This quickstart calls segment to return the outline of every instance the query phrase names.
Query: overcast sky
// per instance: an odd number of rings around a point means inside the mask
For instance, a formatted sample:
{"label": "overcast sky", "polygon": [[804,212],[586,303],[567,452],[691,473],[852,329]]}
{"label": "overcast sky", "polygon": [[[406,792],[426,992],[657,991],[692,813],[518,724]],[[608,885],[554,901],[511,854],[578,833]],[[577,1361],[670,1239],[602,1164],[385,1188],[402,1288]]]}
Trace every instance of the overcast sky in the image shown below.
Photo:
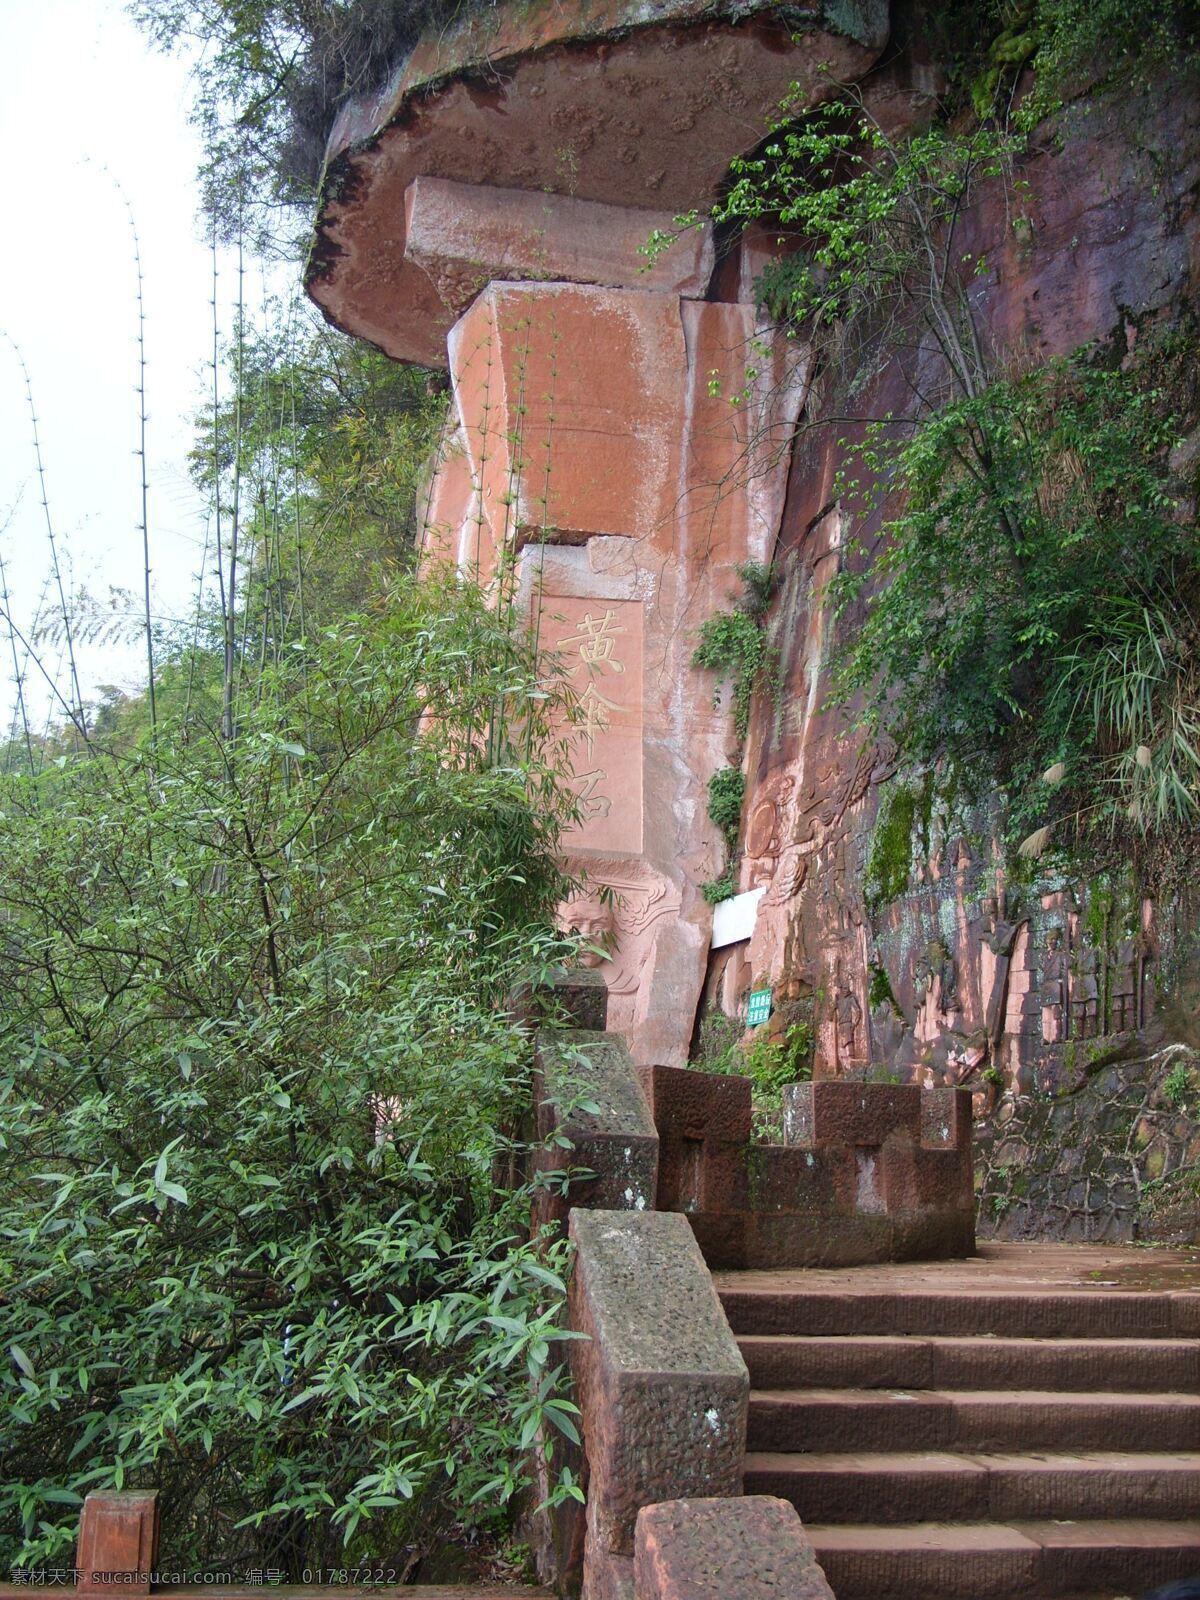
{"label": "overcast sky", "polygon": [[[0,329],[21,347],[34,388],[52,523],[65,551],[72,585],[107,603],[111,590],[141,591],[142,574],[137,416],[136,279],[128,214],[112,179],[118,179],[137,220],[145,279],[153,607],[163,620],[190,614],[205,535],[205,511],[187,480],[186,461],[194,416],[211,381],[211,257],[197,213],[198,140],[186,120],[191,94],[186,62],[151,51],[117,0],[0,0],[0,58],[7,64],[0,106],[0,145],[6,152],[6,242],[0,254]],[[27,632],[48,570],[48,544],[20,366],[9,345],[0,340],[0,542],[16,621]],[[85,696],[103,683],[139,688],[144,646],[93,643],[80,651]],[[0,624],[0,738],[6,733],[13,698],[7,636]],[[225,328],[234,275],[226,261],[220,287]],[[47,668],[67,682],[53,645],[42,652]],[[28,680],[42,718],[50,697]],[[253,273],[246,282],[249,301],[261,292]]]}

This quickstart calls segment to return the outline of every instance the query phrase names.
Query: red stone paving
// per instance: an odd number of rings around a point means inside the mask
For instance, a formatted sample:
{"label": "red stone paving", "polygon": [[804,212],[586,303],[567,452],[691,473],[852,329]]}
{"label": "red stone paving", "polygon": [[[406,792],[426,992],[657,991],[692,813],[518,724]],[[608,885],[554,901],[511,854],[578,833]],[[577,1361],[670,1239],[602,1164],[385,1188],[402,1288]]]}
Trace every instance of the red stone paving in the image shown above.
{"label": "red stone paving", "polygon": [[1113,1288],[1155,1293],[1200,1292],[1200,1250],[1033,1243],[986,1243],[970,1258],[930,1263],[883,1263],[860,1267],[713,1273],[719,1290],[734,1285],[743,1290],[779,1289],[802,1284],[806,1292],[816,1289],[901,1290],[908,1292],[922,1288],[944,1291],[966,1288],[1018,1293],[1056,1289],[1102,1292]]}

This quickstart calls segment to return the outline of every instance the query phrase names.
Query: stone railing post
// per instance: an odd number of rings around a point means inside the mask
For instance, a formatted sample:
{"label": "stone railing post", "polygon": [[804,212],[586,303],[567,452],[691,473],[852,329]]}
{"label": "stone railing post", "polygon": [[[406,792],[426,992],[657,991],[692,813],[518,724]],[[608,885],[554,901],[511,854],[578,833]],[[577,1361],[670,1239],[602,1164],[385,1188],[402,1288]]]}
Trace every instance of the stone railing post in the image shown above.
{"label": "stone railing post", "polygon": [[569,1301],[571,1326],[589,1336],[570,1347],[585,1450],[587,1501],[582,1600],[632,1600],[635,1527],[641,1508],[667,1499],[741,1495],[750,1379],[696,1242],[684,1216],[668,1213],[574,1209],[569,1232],[577,1250]]}
{"label": "stone railing post", "polygon": [[701,1499],[660,1503],[643,1509],[636,1520],[634,1568],[636,1600],[764,1600],[835,1600],[793,1505],[770,1495],[732,1499]]}
{"label": "stone railing post", "polygon": [[77,1577],[76,1596],[105,1596],[119,1593],[129,1596],[150,1595],[152,1574],[156,1566],[159,1529],[157,1491],[134,1492],[93,1492],[86,1497],[81,1515],[76,1558]]}
{"label": "stone railing post", "polygon": [[602,974],[594,969],[554,967],[536,977],[527,977],[516,985],[511,996],[511,1013],[531,1032],[545,1026],[604,1032],[607,1027],[608,990]]}
{"label": "stone railing post", "polygon": [[534,1098],[538,1146],[535,1161],[543,1186],[535,1201],[535,1222],[540,1227],[553,1220],[564,1225],[570,1208],[578,1206],[641,1211],[654,1208],[657,1184],[659,1142],[651,1110],[627,1046],[619,1036],[580,1028],[541,1028],[535,1039]]}

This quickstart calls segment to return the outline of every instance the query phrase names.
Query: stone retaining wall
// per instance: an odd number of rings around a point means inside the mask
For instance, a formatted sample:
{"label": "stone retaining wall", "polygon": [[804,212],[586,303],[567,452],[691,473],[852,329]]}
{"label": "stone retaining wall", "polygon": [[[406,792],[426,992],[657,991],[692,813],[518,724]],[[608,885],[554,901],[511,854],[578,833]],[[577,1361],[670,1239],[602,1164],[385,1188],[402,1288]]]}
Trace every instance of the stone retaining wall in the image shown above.
{"label": "stone retaining wall", "polygon": [[1143,1239],[1191,1244],[1200,1234],[1200,1057],[1186,1045],[1172,1042],[1150,1052],[1133,1036],[1092,1040],[1056,1092],[1004,1097],[978,1125],[975,1139],[979,1231],[982,1237],[1107,1242]]}

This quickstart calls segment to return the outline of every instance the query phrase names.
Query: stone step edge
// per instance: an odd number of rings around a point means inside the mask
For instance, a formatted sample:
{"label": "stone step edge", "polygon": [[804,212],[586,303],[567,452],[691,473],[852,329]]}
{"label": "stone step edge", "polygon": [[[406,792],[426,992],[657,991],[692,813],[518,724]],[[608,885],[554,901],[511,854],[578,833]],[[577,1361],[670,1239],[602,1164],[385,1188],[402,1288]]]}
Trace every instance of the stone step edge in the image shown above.
{"label": "stone step edge", "polygon": [[879,1524],[804,1524],[820,1560],[822,1552],[842,1551],[878,1552],[882,1556],[902,1552],[937,1551],[944,1554],[1005,1545],[1015,1547],[1061,1548],[1064,1543],[1075,1549],[1138,1548],[1200,1548],[1200,1519],[1111,1519],[1081,1519],[1061,1523],[1046,1519],[1019,1519],[1011,1522]]}
{"label": "stone step edge", "polygon": [[1001,1351],[1029,1347],[1039,1350],[1063,1350],[1112,1354],[1148,1351],[1184,1354],[1200,1353],[1200,1337],[1182,1335],[1140,1336],[1123,1333],[1107,1337],[1092,1335],[1045,1335],[921,1333],[895,1331],[851,1334],[823,1333],[747,1333],[735,1334],[736,1344],[754,1349],[778,1346],[800,1350],[818,1345],[828,1345],[866,1352],[883,1344],[903,1348],[923,1346],[988,1349]]}
{"label": "stone step edge", "polygon": [[1113,1472],[1200,1471],[1200,1451],[1109,1451],[1087,1450],[1059,1452],[1043,1451],[1018,1452],[934,1449],[904,1452],[859,1450],[840,1452],[753,1450],[746,1452],[745,1473],[753,1471],[803,1475],[833,1472],[873,1474],[951,1470],[952,1463],[971,1470],[1056,1472],[1093,1467]]}
{"label": "stone step edge", "polygon": [[[739,1327],[743,1314],[753,1323],[766,1313],[796,1312],[806,1322],[834,1312],[853,1313],[854,1331],[864,1335],[908,1334],[951,1337],[989,1334],[997,1323],[1021,1323],[1029,1332],[1003,1330],[1002,1336],[1135,1339],[1186,1338],[1200,1333],[1200,1292],[1171,1290],[1159,1294],[1081,1289],[1028,1294],[1017,1291],[900,1289],[890,1291],[753,1287],[742,1288],[726,1281],[719,1286],[719,1296],[735,1336],[764,1333],[760,1327]],[[802,1331],[819,1336],[845,1335],[845,1327],[808,1327]],[[978,1327],[931,1325],[936,1318],[949,1316],[959,1325],[968,1313]],[[1040,1325],[1064,1318],[1074,1327],[1061,1335]],[[784,1328],[766,1336],[786,1336],[795,1330]],[[1118,1322],[1111,1335],[1104,1330]]]}
{"label": "stone step edge", "polygon": [[1173,1338],[1151,1339],[1102,1339],[910,1334],[827,1335],[743,1334],[736,1341],[756,1387],[780,1389],[798,1382],[806,1387],[891,1389],[935,1387],[941,1390],[1029,1386],[1031,1379],[1042,1386],[1071,1391],[1095,1390],[1098,1376],[1110,1392],[1191,1392],[1200,1385],[1200,1340]]}
{"label": "stone step edge", "polygon": [[1092,1391],[997,1389],[930,1389],[892,1385],[886,1388],[827,1387],[805,1388],[799,1387],[750,1389],[749,1398],[752,1407],[756,1400],[773,1404],[808,1405],[884,1404],[890,1401],[898,1405],[910,1405],[915,1401],[943,1402],[956,1406],[972,1401],[992,1405],[1028,1406],[1055,1405],[1081,1408],[1098,1405],[1137,1410],[1153,1405],[1167,1404],[1183,1409],[1200,1409],[1200,1394],[1183,1391]]}

